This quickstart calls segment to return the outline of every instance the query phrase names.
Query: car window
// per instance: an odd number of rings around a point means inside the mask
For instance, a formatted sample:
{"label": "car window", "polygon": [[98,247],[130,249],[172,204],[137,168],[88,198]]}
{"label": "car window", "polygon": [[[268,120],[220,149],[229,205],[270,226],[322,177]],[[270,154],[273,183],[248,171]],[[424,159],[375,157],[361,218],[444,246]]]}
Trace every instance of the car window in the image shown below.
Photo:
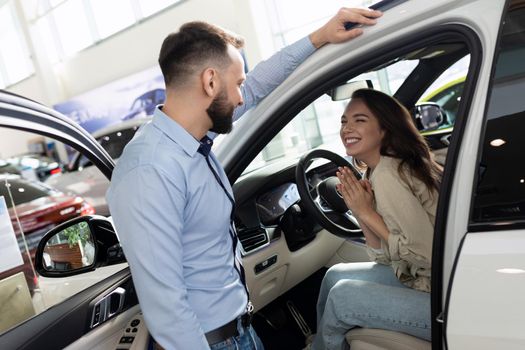
{"label": "car window", "polygon": [[[328,95],[322,95],[298,114],[284,129],[272,139],[244,171],[245,174],[277,160],[289,157],[297,157],[307,151],[316,148],[324,148],[336,153],[344,152],[340,143],[339,134],[340,118],[348,101],[333,101]],[[400,61],[392,64],[385,68],[376,71],[363,73],[351,81],[371,81],[374,88],[390,94],[398,89],[406,78],[418,64],[418,59],[408,61]]]}
{"label": "car window", "polygon": [[525,139],[522,134],[525,129],[525,102],[523,95],[525,88],[525,24],[525,7],[523,2],[513,1],[510,5],[510,9],[506,16],[502,31],[494,75],[490,87],[487,113],[485,119],[485,133],[483,139],[473,203],[474,207],[471,220],[475,223],[498,222],[499,227],[503,228],[517,220],[525,220],[525,158],[523,154],[525,147]]}
{"label": "car window", "polygon": [[[316,148],[323,148],[340,154],[344,151],[339,139],[339,128],[340,118],[348,101],[333,101],[328,95],[322,95],[298,114],[257,156],[245,170],[244,174],[255,170],[267,164],[286,157],[297,157],[309,150]],[[468,54],[459,60],[455,61],[427,86],[431,86],[420,96],[415,96],[419,102],[434,102],[441,106],[446,114],[446,120],[438,129],[444,129],[453,125],[456,119],[465,79],[470,62],[470,56]],[[377,69],[363,73],[350,81],[371,81],[374,89],[382,91],[390,95],[397,94],[398,90],[421,61],[417,59],[407,59],[401,60],[395,59]],[[444,164],[448,147],[448,139],[452,131],[451,127],[447,134],[431,132],[427,134],[423,133],[434,153],[436,159],[440,164]],[[413,56],[412,53],[406,56]]]}
{"label": "car window", "polygon": [[[45,179],[45,183],[35,174],[43,169],[20,166],[22,170],[4,167],[0,169],[0,334],[12,327],[58,303],[102,279],[104,274],[97,278],[90,274],[75,276],[72,280],[58,282],[40,278],[35,271],[33,263],[37,246],[40,240],[49,230],[70,219],[84,215],[108,213],[104,196],[109,182],[95,166],[82,172],[52,174]],[[8,158],[20,150],[13,149],[12,144],[20,144],[22,139],[29,147],[33,142],[44,142],[44,137],[32,133],[0,128],[0,153]],[[65,146],[58,141],[47,138],[44,144],[53,146],[48,155],[48,165],[56,163],[63,167],[59,153],[63,152],[66,159]]]}
{"label": "car window", "polygon": [[465,80],[470,62],[470,55],[466,55],[441,74],[425,92],[419,102],[434,102],[441,106],[445,111],[447,115],[448,123],[441,127],[446,127],[454,125],[456,118],[463,91]]}

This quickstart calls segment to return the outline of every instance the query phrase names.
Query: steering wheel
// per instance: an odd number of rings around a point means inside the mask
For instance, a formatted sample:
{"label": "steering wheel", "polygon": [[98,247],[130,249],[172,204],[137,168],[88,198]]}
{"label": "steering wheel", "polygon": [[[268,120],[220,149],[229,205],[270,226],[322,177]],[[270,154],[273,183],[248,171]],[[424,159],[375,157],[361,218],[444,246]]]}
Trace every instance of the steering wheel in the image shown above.
{"label": "steering wheel", "polygon": [[325,159],[330,161],[339,167],[345,166],[351,169],[356,177],[360,180],[362,176],[357,169],[342,157],[332,152],[321,149],[316,149],[308,152],[301,157],[296,168],[296,182],[298,191],[301,198],[301,202],[308,214],[313,215],[323,228],[336,235],[344,238],[362,236],[362,231],[356,219],[346,205],[341,194],[337,191],[336,186],[339,182],[338,178],[334,175],[316,183],[311,183],[307,177],[306,171],[315,159]]}

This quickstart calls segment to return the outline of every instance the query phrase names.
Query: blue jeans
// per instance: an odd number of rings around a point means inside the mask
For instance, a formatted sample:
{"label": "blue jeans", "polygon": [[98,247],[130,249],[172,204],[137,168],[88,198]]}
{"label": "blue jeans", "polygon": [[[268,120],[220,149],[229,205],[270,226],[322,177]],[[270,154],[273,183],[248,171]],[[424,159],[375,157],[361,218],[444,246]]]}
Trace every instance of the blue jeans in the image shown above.
{"label": "blue jeans", "polygon": [[345,334],[353,327],[384,329],[406,333],[429,341],[431,337],[431,317],[430,294],[407,287],[398,280],[391,267],[371,262],[364,263],[355,263],[337,264],[328,270],[322,283],[317,306],[317,332],[312,345],[312,349],[342,349],[346,348]]}
{"label": "blue jeans", "polygon": [[241,320],[239,318],[238,322],[237,327],[239,335],[234,337],[229,338],[221,342],[213,344],[210,347],[211,350],[264,350],[263,344],[255,332],[255,331],[251,325],[245,329],[241,324]]}

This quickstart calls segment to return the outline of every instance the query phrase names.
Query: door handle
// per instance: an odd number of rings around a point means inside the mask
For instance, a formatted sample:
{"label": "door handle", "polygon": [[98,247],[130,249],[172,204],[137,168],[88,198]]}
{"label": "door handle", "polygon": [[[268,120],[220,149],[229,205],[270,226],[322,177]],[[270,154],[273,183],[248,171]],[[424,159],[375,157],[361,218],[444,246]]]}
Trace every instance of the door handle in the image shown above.
{"label": "door handle", "polygon": [[123,309],[124,305],[126,291],[123,287],[118,287],[100,300],[94,305],[92,313],[91,324],[91,329],[98,325],[117,314]]}

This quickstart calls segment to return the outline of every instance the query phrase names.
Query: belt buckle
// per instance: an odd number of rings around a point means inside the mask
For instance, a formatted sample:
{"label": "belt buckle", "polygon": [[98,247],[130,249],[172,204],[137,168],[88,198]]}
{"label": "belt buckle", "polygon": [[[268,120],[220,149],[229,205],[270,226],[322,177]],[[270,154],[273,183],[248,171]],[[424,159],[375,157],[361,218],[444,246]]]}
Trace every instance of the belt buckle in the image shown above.
{"label": "belt buckle", "polygon": [[250,326],[252,319],[254,307],[251,301],[249,301],[246,308],[246,313],[241,316],[241,323],[244,328]]}

